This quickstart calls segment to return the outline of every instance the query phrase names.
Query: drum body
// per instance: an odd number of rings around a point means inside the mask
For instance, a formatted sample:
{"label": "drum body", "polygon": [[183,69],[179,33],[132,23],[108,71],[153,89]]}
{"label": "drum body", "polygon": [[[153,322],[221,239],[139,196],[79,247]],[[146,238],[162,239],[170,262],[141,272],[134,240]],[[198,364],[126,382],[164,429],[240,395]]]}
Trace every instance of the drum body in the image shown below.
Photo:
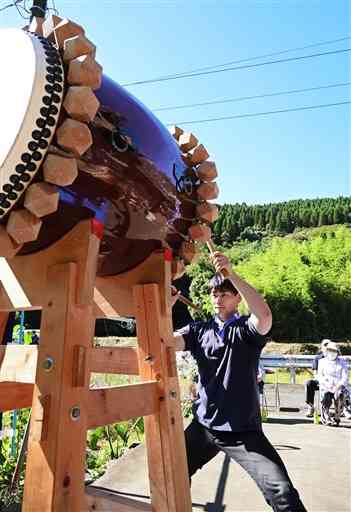
{"label": "drum body", "polygon": [[[93,139],[93,144],[78,160],[79,174],[71,186],[59,187],[59,207],[55,212],[45,216],[37,240],[24,244],[19,254],[30,254],[41,250],[53,244],[69,231],[81,220],[90,218],[101,227],[102,236],[97,275],[114,275],[135,267],[151,254],[153,250],[165,245],[177,249],[185,236],[194,214],[194,206],[191,201],[182,202],[184,197],[191,199],[194,193],[196,180],[184,162],[177,144],[169,132],[147,108],[120,86],[104,75],[101,86],[95,93],[101,105],[97,114],[89,126]],[[16,202],[12,210],[23,206],[23,199]],[[50,145],[58,146],[55,134]],[[42,179],[39,171],[33,181]],[[6,221],[5,215],[0,222]]]}

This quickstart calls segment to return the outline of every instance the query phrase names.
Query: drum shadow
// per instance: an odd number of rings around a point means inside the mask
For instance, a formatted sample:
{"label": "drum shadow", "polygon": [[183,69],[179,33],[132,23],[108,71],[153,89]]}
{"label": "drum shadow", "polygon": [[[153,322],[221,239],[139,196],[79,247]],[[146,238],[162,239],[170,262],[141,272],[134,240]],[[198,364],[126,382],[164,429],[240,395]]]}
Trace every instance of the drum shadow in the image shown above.
{"label": "drum shadow", "polygon": [[294,450],[301,450],[301,448],[296,446],[290,445],[275,444],[274,446],[277,451]]}
{"label": "drum shadow", "polygon": [[205,508],[204,506],[204,511],[209,512],[224,512],[226,507],[223,503],[225,489],[228,477],[230,461],[230,458],[226,455],[224,459],[219,480],[217,487],[215,500],[212,504],[212,502],[206,503]]}
{"label": "drum shadow", "polygon": [[267,423],[274,424],[283,424],[287,425],[302,424],[313,424],[313,420],[312,419],[304,418],[294,418],[270,417],[267,419]]}
{"label": "drum shadow", "polygon": [[144,500],[140,503],[146,502],[144,503],[150,503],[151,499],[151,495],[138,494],[130,492],[119,491],[114,489],[110,489],[105,487],[92,484],[93,485],[87,485],[84,487],[90,487],[90,488],[99,490],[104,491],[109,494],[112,495],[120,496],[128,498],[134,498]]}

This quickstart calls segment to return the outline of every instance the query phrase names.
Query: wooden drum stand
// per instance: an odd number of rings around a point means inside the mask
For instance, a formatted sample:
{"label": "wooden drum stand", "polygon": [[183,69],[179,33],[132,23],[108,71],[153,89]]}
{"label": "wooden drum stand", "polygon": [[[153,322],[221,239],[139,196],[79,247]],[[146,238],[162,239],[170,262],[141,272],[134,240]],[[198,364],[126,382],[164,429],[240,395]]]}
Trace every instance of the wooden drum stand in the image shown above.
{"label": "wooden drum stand", "polygon": [[[96,269],[100,241],[90,221],[83,221],[62,239],[47,249],[33,255],[15,256],[10,247],[0,247],[0,337],[6,323],[8,312],[18,310],[42,309],[40,346],[2,346],[0,354],[0,410],[4,411],[32,406],[23,507],[23,512],[140,511],[169,512],[188,512],[192,511],[174,350],[169,343],[172,332],[170,306],[171,258],[167,250],[152,254],[147,260],[132,271],[114,277],[96,278]],[[87,429],[144,415],[151,499],[151,505],[95,490],[86,490],[84,484]],[[114,317],[119,316],[136,316],[138,348],[93,348],[95,317]],[[89,389],[90,372],[140,374],[141,383],[102,389]]]}

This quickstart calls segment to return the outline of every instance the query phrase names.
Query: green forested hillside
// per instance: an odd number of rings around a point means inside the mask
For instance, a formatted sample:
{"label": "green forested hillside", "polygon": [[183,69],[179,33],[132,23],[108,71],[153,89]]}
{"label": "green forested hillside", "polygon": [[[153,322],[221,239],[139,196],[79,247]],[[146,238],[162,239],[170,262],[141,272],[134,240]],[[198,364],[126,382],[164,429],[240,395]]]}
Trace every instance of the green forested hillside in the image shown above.
{"label": "green forested hillside", "polygon": [[214,241],[218,244],[229,245],[235,241],[242,240],[257,240],[270,233],[279,234],[286,234],[291,233],[298,228],[314,227],[347,223],[351,223],[351,197],[341,197],[336,199],[329,198],[308,200],[293,200],[287,202],[248,206],[244,203],[238,204],[226,204],[221,207],[219,217],[214,226]]}
{"label": "green forested hillside", "polygon": [[[263,293],[271,307],[274,318],[272,337],[277,340],[306,341],[318,340],[324,337],[328,337],[338,340],[351,339],[351,230],[348,226],[339,225],[303,230],[284,237],[266,238],[256,242],[240,241],[225,249],[237,272]],[[210,312],[210,305],[206,291],[206,281],[214,273],[208,257],[204,254],[198,263],[190,266],[189,272],[192,277],[192,298],[203,307],[205,311]]]}

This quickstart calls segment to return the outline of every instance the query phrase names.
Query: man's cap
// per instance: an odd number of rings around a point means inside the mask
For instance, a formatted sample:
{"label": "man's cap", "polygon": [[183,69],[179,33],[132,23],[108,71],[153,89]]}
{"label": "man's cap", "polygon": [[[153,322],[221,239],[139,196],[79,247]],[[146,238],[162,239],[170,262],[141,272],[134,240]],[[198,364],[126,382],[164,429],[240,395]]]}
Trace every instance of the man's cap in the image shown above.
{"label": "man's cap", "polygon": [[329,343],[334,343],[329,339],[323,339],[321,342],[321,346],[324,347],[329,345]]}

